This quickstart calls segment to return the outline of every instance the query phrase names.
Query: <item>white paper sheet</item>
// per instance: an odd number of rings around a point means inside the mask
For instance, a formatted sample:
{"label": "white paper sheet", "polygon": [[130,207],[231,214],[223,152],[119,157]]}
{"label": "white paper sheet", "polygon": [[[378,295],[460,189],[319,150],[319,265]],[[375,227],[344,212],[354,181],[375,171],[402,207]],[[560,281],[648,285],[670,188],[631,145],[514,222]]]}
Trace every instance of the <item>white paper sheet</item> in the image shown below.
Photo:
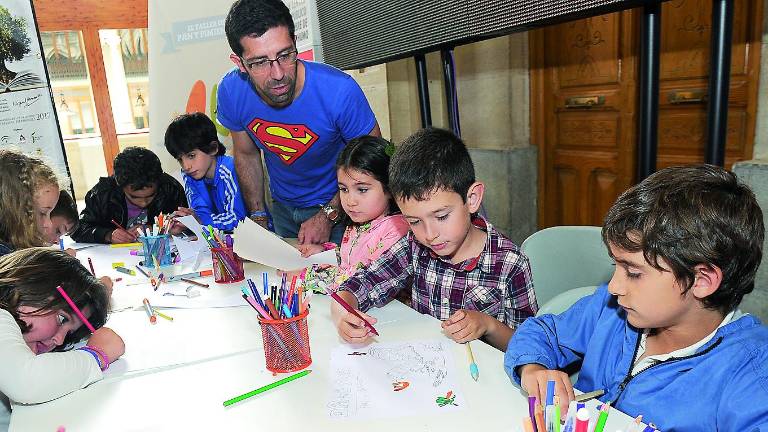
{"label": "white paper sheet", "polygon": [[304,259],[297,249],[275,234],[265,229],[258,224],[249,219],[245,219],[234,231],[235,238],[234,251],[241,257],[274,268],[284,270],[296,270],[311,266],[312,264],[331,265],[338,265],[334,250],[326,251]]}
{"label": "white paper sheet", "polygon": [[335,348],[332,352],[330,361],[328,411],[329,417],[340,419],[356,419],[385,418],[414,415],[435,414],[464,409],[467,403],[457,383],[451,348],[447,340],[429,340],[374,344],[361,348],[344,345]]}
{"label": "white paper sheet", "polygon": [[264,350],[256,315],[251,308],[231,308],[229,309],[180,310],[160,310],[175,319],[171,322],[158,316],[156,324],[151,324],[144,310],[128,311],[111,314],[106,325],[119,334],[125,342],[126,353],[105,372],[106,378],[124,375],[131,372],[194,362],[250,350]]}
{"label": "white paper sheet", "polygon": [[207,253],[208,247],[202,235],[202,227],[193,216],[183,216],[176,219],[183,224],[189,229],[194,232],[198,239],[193,241],[186,239],[182,239],[175,236],[174,241],[176,245],[182,262],[197,260],[203,254]]}

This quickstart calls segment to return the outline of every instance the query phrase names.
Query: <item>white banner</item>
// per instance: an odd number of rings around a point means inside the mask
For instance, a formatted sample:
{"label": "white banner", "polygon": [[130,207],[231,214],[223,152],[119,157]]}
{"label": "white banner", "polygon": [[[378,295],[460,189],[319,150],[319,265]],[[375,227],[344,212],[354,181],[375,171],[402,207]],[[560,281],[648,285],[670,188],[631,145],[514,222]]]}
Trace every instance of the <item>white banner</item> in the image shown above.
{"label": "white banner", "polygon": [[0,148],[12,147],[30,155],[41,156],[61,175],[68,175],[61,136],[56,119],[54,106],[45,67],[41,46],[30,0],[3,0],[0,6],[0,14],[10,19],[0,19],[0,99]]}

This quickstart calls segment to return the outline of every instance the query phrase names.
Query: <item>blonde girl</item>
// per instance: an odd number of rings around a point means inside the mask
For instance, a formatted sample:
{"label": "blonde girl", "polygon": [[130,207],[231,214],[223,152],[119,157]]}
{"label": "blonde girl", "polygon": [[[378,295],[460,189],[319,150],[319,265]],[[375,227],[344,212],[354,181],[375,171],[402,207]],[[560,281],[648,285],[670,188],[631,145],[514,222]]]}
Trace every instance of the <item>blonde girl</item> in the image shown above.
{"label": "blonde girl", "polygon": [[59,197],[59,186],[57,177],[53,170],[39,158],[31,156],[12,150],[0,150],[0,192],[3,202],[0,208],[0,256],[15,250],[30,247],[48,245],[47,232],[52,229],[50,212],[55,207]]}

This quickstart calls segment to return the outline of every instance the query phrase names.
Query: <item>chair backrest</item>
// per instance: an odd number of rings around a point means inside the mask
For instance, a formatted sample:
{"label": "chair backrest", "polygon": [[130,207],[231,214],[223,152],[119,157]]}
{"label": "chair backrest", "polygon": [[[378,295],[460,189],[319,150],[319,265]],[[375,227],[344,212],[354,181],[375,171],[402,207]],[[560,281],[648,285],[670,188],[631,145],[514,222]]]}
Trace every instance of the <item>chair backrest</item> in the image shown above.
{"label": "chair backrest", "polygon": [[521,249],[529,257],[537,301],[540,307],[559,294],[574,288],[599,285],[610,280],[614,269],[613,263],[601,238],[601,228],[593,226],[556,226],[539,231],[531,235],[522,244]]}

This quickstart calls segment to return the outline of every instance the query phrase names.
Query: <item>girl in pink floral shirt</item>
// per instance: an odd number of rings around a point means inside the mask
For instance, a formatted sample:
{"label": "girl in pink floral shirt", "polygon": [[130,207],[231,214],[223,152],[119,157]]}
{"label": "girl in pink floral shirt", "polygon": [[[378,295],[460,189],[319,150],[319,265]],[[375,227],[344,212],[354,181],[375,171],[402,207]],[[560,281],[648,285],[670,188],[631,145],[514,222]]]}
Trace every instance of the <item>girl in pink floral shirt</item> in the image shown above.
{"label": "girl in pink floral shirt", "polygon": [[319,291],[329,288],[334,290],[360,268],[366,266],[377,259],[408,232],[409,228],[408,224],[399,212],[388,189],[388,171],[390,156],[394,150],[394,146],[384,139],[371,136],[361,136],[350,141],[339,156],[336,164],[340,199],[343,210],[352,222],[346,229],[341,243],[338,247],[333,243],[322,245],[302,245],[298,246],[305,257],[332,248],[336,248],[339,266],[308,273],[307,285]]}

